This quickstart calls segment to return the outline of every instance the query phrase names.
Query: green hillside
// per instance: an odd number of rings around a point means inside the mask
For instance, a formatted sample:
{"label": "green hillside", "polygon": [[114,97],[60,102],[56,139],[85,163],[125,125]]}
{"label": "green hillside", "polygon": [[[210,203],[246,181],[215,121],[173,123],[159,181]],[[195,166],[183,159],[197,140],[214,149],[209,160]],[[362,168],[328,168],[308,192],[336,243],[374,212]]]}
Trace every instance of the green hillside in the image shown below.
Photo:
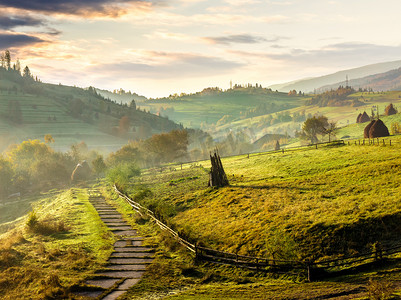
{"label": "green hillside", "polygon": [[62,150],[66,150],[74,143],[85,142],[88,146],[106,150],[114,150],[127,143],[128,139],[147,138],[153,134],[180,128],[178,125],[166,119],[136,109],[125,104],[121,105],[98,94],[93,88],[85,89],[60,85],[47,84],[28,78],[23,78],[17,70],[0,68],[0,150],[4,150],[10,143],[17,143],[29,139],[44,139],[45,134],[51,134],[55,141],[53,147]]}
{"label": "green hillside", "polygon": [[[401,243],[399,226],[401,211],[399,200],[401,181],[400,159],[401,141],[400,137],[392,137],[392,146],[373,146],[342,146],[273,154],[261,154],[226,158],[222,160],[230,183],[228,187],[216,189],[207,187],[209,162],[201,162],[197,165],[184,165],[182,169],[168,171],[150,170],[144,172],[140,180],[133,181],[128,193],[136,200],[153,210],[171,226],[192,241],[214,249],[245,255],[269,258],[311,260],[316,261],[369,252],[375,243],[388,247]],[[241,275],[232,270],[218,271],[218,276],[207,266],[210,276],[208,280],[201,276],[193,278],[183,271],[182,276],[166,273],[161,277],[162,267],[152,270],[154,276],[158,276],[157,288],[167,288],[180,280],[192,278],[197,284],[178,290],[172,299],[237,299],[233,294],[241,290],[246,294],[251,294],[257,283],[258,288],[255,299],[263,299],[263,295],[276,295],[278,299],[307,298],[309,289],[313,287],[317,298],[333,292],[346,294],[358,286],[358,295],[367,297],[368,278],[377,278],[393,281],[397,287],[401,277],[399,255],[394,261],[379,268],[333,279],[321,281],[315,285],[288,285],[288,281],[277,281],[255,274]],[[139,286],[133,288],[131,296],[137,296],[153,283],[150,273]],[[194,267],[190,274],[205,271]],[[273,284],[275,293],[269,294]]]}
{"label": "green hillside", "polygon": [[[88,189],[73,188],[65,191],[53,191],[45,195],[20,200],[0,207],[0,299],[84,299],[73,294],[73,287],[81,283],[84,279],[95,275],[95,271],[102,267],[113,250],[114,237],[101,220],[95,209],[88,201],[89,193]],[[26,210],[34,209],[34,213],[26,214]],[[10,223],[11,217],[20,218]],[[22,204],[25,208],[23,213],[21,209]],[[4,232],[8,227],[8,231]]]}
{"label": "green hillside", "polygon": [[162,115],[167,115],[173,120],[181,123],[185,126],[207,128],[213,124],[221,123],[225,124],[233,120],[244,119],[268,113],[278,112],[283,110],[302,105],[303,96],[294,95],[290,96],[286,93],[280,93],[258,86],[256,87],[237,87],[223,91],[218,88],[208,88],[195,94],[170,95],[170,97],[154,99],[150,99],[139,104],[142,107],[148,109],[153,112],[158,112]]}

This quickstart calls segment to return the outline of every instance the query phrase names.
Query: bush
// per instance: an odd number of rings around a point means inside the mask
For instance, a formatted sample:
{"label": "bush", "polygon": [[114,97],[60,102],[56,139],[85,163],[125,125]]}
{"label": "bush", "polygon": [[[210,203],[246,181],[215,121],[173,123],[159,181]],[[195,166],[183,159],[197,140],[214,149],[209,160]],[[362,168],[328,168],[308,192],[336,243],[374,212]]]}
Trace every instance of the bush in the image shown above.
{"label": "bush", "polygon": [[140,174],[140,170],[135,164],[131,163],[122,163],[110,169],[107,174],[107,178],[111,184],[115,184],[118,188],[124,189],[129,183],[131,178],[135,176],[139,176]]}
{"label": "bush", "polygon": [[50,235],[55,233],[64,232],[68,231],[68,227],[64,222],[63,220],[47,220],[39,221],[38,217],[34,211],[32,211],[29,215],[26,225],[29,232],[37,234],[46,235]]}

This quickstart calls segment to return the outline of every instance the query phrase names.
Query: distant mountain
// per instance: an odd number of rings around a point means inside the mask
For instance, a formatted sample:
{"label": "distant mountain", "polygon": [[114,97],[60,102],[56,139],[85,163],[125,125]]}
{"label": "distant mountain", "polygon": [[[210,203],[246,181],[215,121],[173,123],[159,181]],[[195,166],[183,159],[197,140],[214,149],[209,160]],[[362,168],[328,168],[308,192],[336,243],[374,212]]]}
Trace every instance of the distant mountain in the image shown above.
{"label": "distant mountain", "polygon": [[269,86],[273,90],[278,90],[283,92],[287,92],[291,90],[295,90],[300,91],[307,93],[324,86],[336,84],[340,84],[345,85],[346,76],[348,76],[349,80],[360,78],[393,70],[401,67],[401,60],[389,62],[380,63],[369,65],[357,68],[340,71],[335,73],[319,77],[309,78],[291,82]]}
{"label": "distant mountain", "polygon": [[117,102],[117,103],[124,104],[130,104],[133,99],[136,103],[144,101],[148,99],[144,96],[136,94],[138,93],[126,92],[121,89],[113,92],[106,90],[99,89],[95,89],[97,93],[101,95],[106,98],[110,99]]}
{"label": "distant mountain", "polygon": [[[375,91],[390,91],[401,90],[401,68],[399,68],[394,70],[357,79],[350,80],[349,85],[355,89],[360,89],[358,88],[366,89],[371,89]],[[337,83],[330,85],[326,85],[316,90],[320,92],[332,89],[336,89],[339,85],[343,83],[343,82]]]}

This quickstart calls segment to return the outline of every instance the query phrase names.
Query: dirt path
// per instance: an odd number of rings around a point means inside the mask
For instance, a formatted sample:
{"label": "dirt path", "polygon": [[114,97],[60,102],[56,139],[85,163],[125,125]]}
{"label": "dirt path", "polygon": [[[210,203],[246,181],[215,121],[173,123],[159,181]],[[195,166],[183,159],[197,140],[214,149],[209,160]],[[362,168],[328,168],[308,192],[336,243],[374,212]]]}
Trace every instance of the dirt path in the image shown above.
{"label": "dirt path", "polygon": [[87,291],[83,291],[80,295],[92,298],[111,300],[115,299],[123,294],[132,286],[138,282],[144,273],[148,264],[153,260],[153,249],[142,246],[143,238],[139,236],[136,230],[134,229],[123,219],[121,214],[112,206],[106,202],[104,198],[100,193],[96,193],[96,197],[92,194],[89,199],[90,203],[95,207],[101,219],[107,226],[118,238],[114,245],[114,251],[109,258],[107,264],[103,270],[99,270],[95,278],[86,281],[85,284],[94,288]]}

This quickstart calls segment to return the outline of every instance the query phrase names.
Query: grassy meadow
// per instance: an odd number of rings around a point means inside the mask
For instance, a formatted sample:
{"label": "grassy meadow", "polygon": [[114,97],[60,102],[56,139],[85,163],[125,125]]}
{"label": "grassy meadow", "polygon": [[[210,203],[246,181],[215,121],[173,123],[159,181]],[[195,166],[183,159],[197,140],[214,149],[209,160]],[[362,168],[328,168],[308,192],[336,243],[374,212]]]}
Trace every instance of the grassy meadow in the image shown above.
{"label": "grassy meadow", "polygon": [[[217,189],[207,187],[209,162],[207,161],[184,165],[171,165],[167,168],[145,170],[142,175],[131,183],[128,192],[132,198],[160,214],[167,223],[192,241],[211,248],[246,255],[286,259],[311,259],[316,261],[371,251],[374,243],[379,242],[384,248],[400,243],[401,206],[399,199],[401,180],[401,138],[394,136],[386,139],[386,146],[370,145],[362,146],[348,145],[279,153],[255,154],[223,158],[222,161],[231,186]],[[169,295],[168,299],[239,299],[243,297],[254,299],[285,299],[334,298],[346,295],[352,298],[367,299],[381,288],[388,290],[390,294],[401,296],[401,266],[398,261],[399,257],[387,265],[313,283],[306,283],[303,278],[265,275],[223,266],[204,264],[194,265],[188,254],[170,239],[147,220],[135,215],[125,203],[114,196],[114,200],[121,206],[127,216],[131,215],[158,248],[154,268],[151,267],[141,282],[132,289],[123,299],[142,299]],[[393,146],[387,145],[390,138]]]}
{"label": "grassy meadow", "polygon": [[200,166],[184,166],[183,170],[165,171],[161,173],[157,170],[149,171],[143,175],[141,180],[133,184],[130,191],[131,195],[162,214],[175,226],[203,244],[221,250],[248,255],[269,256],[269,241],[274,233],[280,236],[287,236],[295,242],[294,255],[303,258],[319,255],[319,257],[360,252],[368,249],[370,244],[379,241],[385,244],[399,242],[399,226],[395,226],[399,220],[401,209],[399,200],[401,177],[400,139],[393,137],[393,146],[344,146],[291,152],[231,157],[222,160],[230,183],[229,187],[214,189],[207,187],[209,162],[202,162]]}
{"label": "grassy meadow", "polygon": [[[13,228],[0,235],[0,299],[26,299],[29,294],[29,299],[75,299],[71,293],[73,287],[89,276],[93,275],[95,270],[99,269],[109,256],[113,248],[114,238],[100,219],[96,211],[89,202],[87,189],[73,188],[68,190],[56,192],[44,196],[31,203],[34,211],[13,223]],[[15,210],[15,217],[20,217],[21,212]],[[7,221],[3,217],[1,222]],[[21,203],[15,205],[21,206]],[[13,213],[12,209],[9,214]]]}
{"label": "grassy meadow", "polygon": [[172,99],[166,98],[144,101],[139,103],[139,107],[156,112],[162,108],[167,109],[172,108],[175,110],[171,113],[167,112],[170,118],[177,122],[182,123],[186,126],[200,128],[202,123],[207,124],[216,124],[223,116],[228,115],[233,119],[240,119],[241,113],[267,103],[275,103],[275,105],[281,105],[285,104],[289,107],[297,107],[302,105],[303,96],[288,96],[287,93],[274,92],[259,88],[239,88],[217,93],[198,93],[189,95],[185,95]]}

